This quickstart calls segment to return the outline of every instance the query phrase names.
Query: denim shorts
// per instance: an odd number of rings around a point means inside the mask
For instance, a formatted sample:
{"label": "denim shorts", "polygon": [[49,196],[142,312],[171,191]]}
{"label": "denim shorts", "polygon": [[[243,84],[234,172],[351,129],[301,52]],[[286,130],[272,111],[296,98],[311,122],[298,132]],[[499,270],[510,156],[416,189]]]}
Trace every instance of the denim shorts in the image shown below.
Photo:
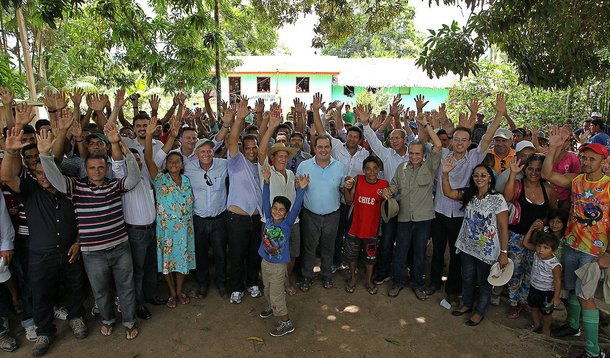
{"label": "denim shorts", "polygon": [[571,247],[566,245],[563,250],[564,268],[564,287],[569,290],[575,290],[577,295],[581,292],[581,280],[576,276],[575,271],[579,268],[591,262],[597,258],[592,255],[576,250]]}

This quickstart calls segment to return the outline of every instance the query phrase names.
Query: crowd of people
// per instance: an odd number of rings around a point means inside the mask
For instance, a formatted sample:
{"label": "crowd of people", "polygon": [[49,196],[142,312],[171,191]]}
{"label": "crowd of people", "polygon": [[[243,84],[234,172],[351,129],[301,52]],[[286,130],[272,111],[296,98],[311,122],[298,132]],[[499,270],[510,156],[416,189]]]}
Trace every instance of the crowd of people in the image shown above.
{"label": "crowd of people", "polygon": [[[425,97],[415,96],[415,110],[406,109],[399,94],[386,110],[374,114],[371,106],[324,102],[321,94],[315,94],[309,108],[297,97],[288,111],[259,99],[251,107],[246,96],[232,98],[217,115],[210,106],[211,91],[204,91],[204,108],[188,108],[185,94],[176,94],[167,113],[159,114],[160,97],[153,95],[145,107],[137,94],[127,97],[123,88],[116,92],[113,101],[101,94],[45,92],[43,101],[50,118],[35,120],[34,108],[24,103],[15,105],[12,92],[0,88],[4,123],[0,176],[4,195],[0,197],[0,312],[0,348],[11,352],[18,347],[8,328],[8,316],[18,313],[34,356],[45,355],[56,335],[55,318],[66,320],[77,339],[87,338],[85,300],[92,295],[91,315],[101,317],[100,334],[112,335],[119,316],[128,341],[140,335],[137,319],[151,319],[147,304],[165,305],[170,309],[191,302],[183,283],[192,271],[198,299],[204,299],[214,285],[218,295],[232,304],[240,304],[246,295],[265,298],[260,318],[276,317],[280,321],[269,333],[277,338],[295,331],[286,304],[287,296],[309,292],[318,277],[324,290],[335,287],[336,270],[349,270],[348,279],[340,286],[349,295],[359,288],[358,264],[363,261],[364,288],[371,296],[383,291],[396,298],[407,284],[419,301],[427,299],[443,288],[454,316],[466,315],[465,326],[478,326],[504,293],[509,319],[530,311],[533,331],[560,337],[584,333],[586,357],[605,356],[598,343],[599,315],[593,295],[601,271],[610,265],[608,246],[610,195],[610,177],[606,176],[609,144],[600,117],[586,121],[583,129],[549,126],[546,135],[535,128],[518,128],[507,111],[505,95],[499,93],[492,103],[495,117],[486,123],[479,99],[468,103],[469,113],[460,114],[457,125],[448,118],[445,106],[427,112]],[[568,315],[566,324],[553,327],[552,312],[563,301]],[[158,275],[164,278],[169,298],[159,298]],[[426,249],[432,240],[430,271],[426,273]],[[492,285],[494,275],[506,275],[506,285]],[[320,257],[319,273],[313,268]]]}

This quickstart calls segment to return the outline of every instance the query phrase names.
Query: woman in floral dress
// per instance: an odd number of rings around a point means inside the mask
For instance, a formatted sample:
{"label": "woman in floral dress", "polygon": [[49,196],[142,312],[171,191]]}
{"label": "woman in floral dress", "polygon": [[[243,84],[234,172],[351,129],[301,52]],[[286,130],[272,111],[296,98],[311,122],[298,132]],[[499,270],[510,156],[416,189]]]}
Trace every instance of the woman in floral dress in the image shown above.
{"label": "woman in floral dress", "polygon": [[[145,161],[154,185],[157,205],[157,253],[158,271],[163,273],[170,292],[170,296],[167,303],[168,307],[175,308],[178,299],[182,305],[190,302],[188,296],[182,292],[184,279],[191,269],[196,268],[195,257],[193,221],[193,197],[191,185],[189,179],[183,175],[184,166],[182,154],[174,152],[169,154],[166,159],[164,172],[160,172],[152,157],[152,138],[156,125],[156,120],[151,120],[148,126],[144,152]],[[176,137],[179,129],[178,123],[172,123],[170,136]],[[171,149],[164,146],[165,151]]]}

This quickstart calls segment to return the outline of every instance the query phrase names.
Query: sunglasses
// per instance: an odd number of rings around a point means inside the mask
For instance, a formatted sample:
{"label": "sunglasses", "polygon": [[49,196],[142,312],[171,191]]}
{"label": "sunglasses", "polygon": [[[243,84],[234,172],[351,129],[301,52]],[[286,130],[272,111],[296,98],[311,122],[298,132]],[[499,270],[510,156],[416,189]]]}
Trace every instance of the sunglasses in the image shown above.
{"label": "sunglasses", "polygon": [[207,173],[204,173],[204,177],[205,181],[208,186],[212,186],[213,184],[212,180],[211,179]]}

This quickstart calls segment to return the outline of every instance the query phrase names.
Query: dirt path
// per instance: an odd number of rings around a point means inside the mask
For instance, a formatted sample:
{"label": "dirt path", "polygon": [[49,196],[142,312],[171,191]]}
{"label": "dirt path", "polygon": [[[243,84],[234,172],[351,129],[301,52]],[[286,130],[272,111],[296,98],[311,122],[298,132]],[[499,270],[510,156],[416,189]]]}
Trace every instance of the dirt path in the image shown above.
{"label": "dirt path", "polygon": [[[268,334],[275,322],[274,318],[261,319],[257,316],[264,304],[264,298],[253,299],[247,296],[240,305],[230,305],[227,300],[221,300],[214,289],[205,300],[193,298],[190,304],[171,310],[163,306],[149,306],[153,316],[149,321],[139,321],[141,333],[135,341],[127,342],[122,327],[116,326],[112,337],[102,337],[99,332],[99,319],[89,319],[90,338],[77,342],[63,321],[57,321],[59,333],[49,352],[48,357],[265,357],[273,356],[304,357],[336,357],[340,356],[379,357],[555,357],[557,353],[565,356],[565,350],[553,350],[553,344],[538,341],[532,338],[520,339],[520,335],[528,336],[527,331],[507,327],[523,328],[529,321],[525,317],[509,322],[504,318],[504,306],[492,307],[485,320],[478,327],[466,327],[462,318],[451,316],[450,312],[439,305],[442,296],[439,292],[424,302],[417,300],[409,289],[404,289],[396,299],[389,298],[386,293],[390,283],[383,285],[376,296],[369,295],[360,282],[355,294],[344,293],[342,273],[335,274],[336,288],[329,290],[323,289],[320,281],[315,281],[312,289],[306,294],[300,293],[288,299],[289,312],[297,330],[293,334],[275,339]],[[10,357],[29,357],[33,343],[26,341],[21,330],[18,338],[20,348]],[[247,339],[259,336],[263,343]],[[187,288],[194,289],[194,282],[189,281]],[[20,329],[15,328],[12,333],[17,333]]]}

